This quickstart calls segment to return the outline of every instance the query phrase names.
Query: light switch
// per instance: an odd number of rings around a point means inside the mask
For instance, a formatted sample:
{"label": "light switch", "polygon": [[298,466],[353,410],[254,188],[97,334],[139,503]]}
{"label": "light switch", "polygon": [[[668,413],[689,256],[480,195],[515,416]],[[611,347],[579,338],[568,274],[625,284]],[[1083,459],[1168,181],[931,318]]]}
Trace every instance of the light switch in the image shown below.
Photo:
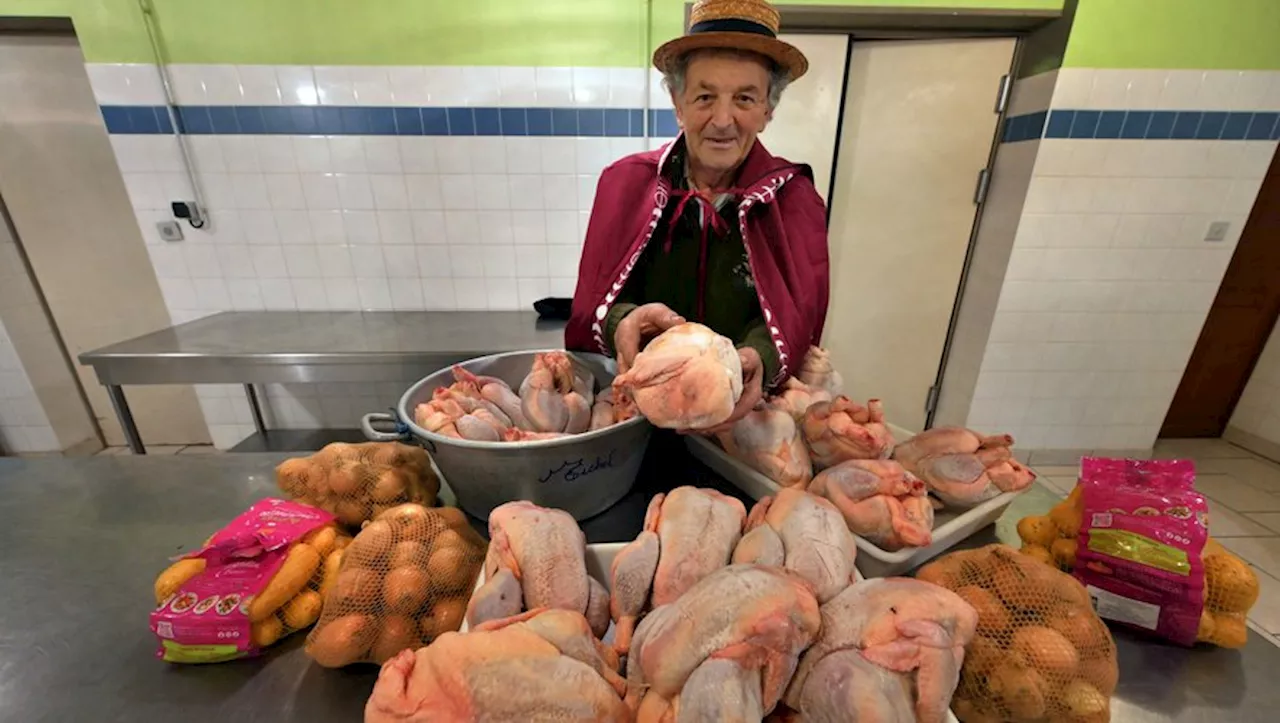
{"label": "light switch", "polygon": [[1224,221],[1216,221],[1210,223],[1207,231],[1204,240],[1208,242],[1219,242],[1225,240],[1230,224]]}
{"label": "light switch", "polygon": [[174,242],[183,240],[183,233],[179,222],[175,221],[168,221],[164,222],[158,222],[156,226],[161,238],[166,241]]}

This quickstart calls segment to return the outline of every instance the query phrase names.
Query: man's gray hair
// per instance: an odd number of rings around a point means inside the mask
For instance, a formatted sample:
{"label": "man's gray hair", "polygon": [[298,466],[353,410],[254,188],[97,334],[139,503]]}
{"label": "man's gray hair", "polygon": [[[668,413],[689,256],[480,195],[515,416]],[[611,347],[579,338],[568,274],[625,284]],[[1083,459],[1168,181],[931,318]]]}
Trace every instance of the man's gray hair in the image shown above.
{"label": "man's gray hair", "polygon": [[792,80],[787,71],[766,57],[753,52],[727,48],[704,48],[691,51],[679,57],[672,68],[664,73],[663,84],[672,95],[681,95],[685,90],[687,70],[692,59],[701,55],[726,56],[763,61],[769,70],[768,104],[771,110],[776,109],[783,92]]}

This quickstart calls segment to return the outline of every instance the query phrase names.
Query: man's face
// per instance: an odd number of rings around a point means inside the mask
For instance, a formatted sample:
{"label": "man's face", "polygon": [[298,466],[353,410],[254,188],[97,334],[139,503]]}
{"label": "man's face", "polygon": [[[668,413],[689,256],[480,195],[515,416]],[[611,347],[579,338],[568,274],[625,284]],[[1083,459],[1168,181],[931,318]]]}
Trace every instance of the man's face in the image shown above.
{"label": "man's face", "polygon": [[685,133],[688,151],[693,162],[710,171],[727,172],[736,168],[747,155],[757,135],[764,130],[772,115],[768,102],[769,73],[764,61],[747,56],[699,53],[688,63],[683,94],[672,94],[675,111]]}

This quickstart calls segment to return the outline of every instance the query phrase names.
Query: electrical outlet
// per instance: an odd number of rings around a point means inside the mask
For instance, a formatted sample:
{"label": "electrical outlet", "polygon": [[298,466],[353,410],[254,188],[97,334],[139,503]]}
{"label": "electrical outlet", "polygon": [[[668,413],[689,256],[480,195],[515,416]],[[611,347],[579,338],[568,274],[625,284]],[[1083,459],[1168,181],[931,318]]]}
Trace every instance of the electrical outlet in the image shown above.
{"label": "electrical outlet", "polygon": [[1204,240],[1208,242],[1219,242],[1224,241],[1230,226],[1229,222],[1221,221],[1216,221],[1210,223],[1207,231]]}
{"label": "electrical outlet", "polygon": [[183,234],[180,223],[176,221],[168,221],[164,222],[158,222],[156,226],[161,238],[167,241],[174,242],[183,240]]}

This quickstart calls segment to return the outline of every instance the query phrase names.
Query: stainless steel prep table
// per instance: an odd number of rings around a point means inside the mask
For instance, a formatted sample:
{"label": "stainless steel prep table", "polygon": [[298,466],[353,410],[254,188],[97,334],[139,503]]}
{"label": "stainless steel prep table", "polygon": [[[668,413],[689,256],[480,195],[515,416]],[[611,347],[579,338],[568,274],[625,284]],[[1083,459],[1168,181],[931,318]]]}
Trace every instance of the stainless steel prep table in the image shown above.
{"label": "stainless steel prep table", "polygon": [[[0,670],[5,670],[0,720],[27,721],[240,721],[358,721],[377,672],[370,666],[334,671],[314,666],[301,650],[304,635],[293,636],[260,658],[206,666],[173,666],[154,659],[155,641],[147,629],[153,580],[169,556],[188,549],[256,500],[276,493],[272,470],[284,454],[188,456],[0,459],[0,627]],[[1121,672],[1112,721],[1187,721],[1257,723],[1275,720],[1280,698],[1273,672],[1280,669],[1280,650],[1254,632],[1244,650],[1186,649],[1157,644],[1117,631]],[[681,484],[703,484],[733,491],[686,455],[682,441],[657,434],[633,494],[607,512],[583,524],[589,542],[628,540],[640,529],[648,496]],[[1029,511],[1044,511],[1056,498],[1039,488],[1020,498],[1001,521],[969,543],[982,544],[997,534],[1009,540],[1017,518]]]}
{"label": "stainless steel prep table", "polygon": [[221,313],[81,354],[79,362],[92,366],[108,393],[130,447],[137,455],[146,452],[121,387],[130,384],[243,384],[259,434],[267,431],[254,385],[269,383],[359,382],[400,381],[422,377],[446,365],[474,357],[500,352],[563,347],[563,322],[540,321],[533,312],[309,312],[265,311]]}

